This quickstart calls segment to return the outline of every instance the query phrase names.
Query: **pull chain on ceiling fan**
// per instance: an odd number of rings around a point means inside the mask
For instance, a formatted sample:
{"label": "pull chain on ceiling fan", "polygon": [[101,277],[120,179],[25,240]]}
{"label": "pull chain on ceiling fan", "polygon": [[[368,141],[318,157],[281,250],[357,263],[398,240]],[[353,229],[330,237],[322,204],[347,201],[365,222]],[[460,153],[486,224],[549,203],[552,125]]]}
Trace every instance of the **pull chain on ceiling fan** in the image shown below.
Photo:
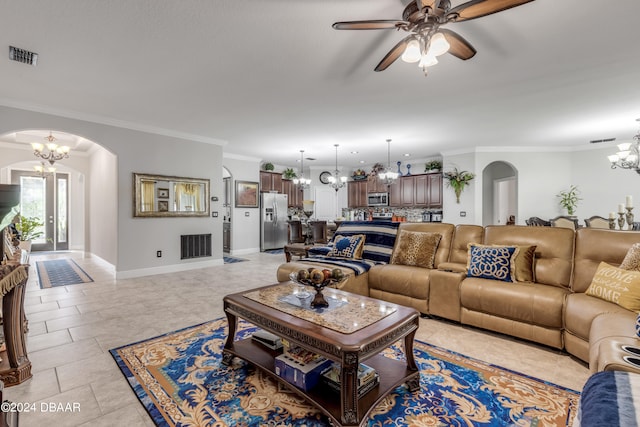
{"label": "pull chain on ceiling fan", "polygon": [[406,62],[417,62],[426,75],[428,67],[437,64],[437,56],[447,53],[467,61],[477,53],[472,45],[457,33],[440,26],[453,22],[460,22],[478,18],[528,3],[534,0],[472,0],[452,8],[450,0],[413,0],[405,8],[402,15],[402,20],[373,20],[337,22],[333,24],[333,29],[344,30],[364,30],[393,29],[402,30],[410,33],[390,50],[375,68],[375,71],[383,71],[400,57]]}

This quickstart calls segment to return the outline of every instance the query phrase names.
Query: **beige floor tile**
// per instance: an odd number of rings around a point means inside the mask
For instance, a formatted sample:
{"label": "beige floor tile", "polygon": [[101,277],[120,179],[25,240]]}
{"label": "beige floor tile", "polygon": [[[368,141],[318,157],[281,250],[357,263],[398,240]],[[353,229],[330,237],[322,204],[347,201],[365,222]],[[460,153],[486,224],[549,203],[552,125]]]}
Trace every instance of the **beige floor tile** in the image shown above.
{"label": "beige floor tile", "polygon": [[104,316],[97,312],[90,312],[92,313],[81,314],[77,314],[64,317],[56,319],[49,320],[45,322],[48,331],[54,331],[64,329],[100,322],[105,320]]}
{"label": "beige floor tile", "polygon": [[72,315],[79,314],[79,312],[75,306],[71,306],[73,307],[60,308],[56,310],[50,310],[46,311],[38,312],[28,315],[29,321],[35,321],[33,322],[43,321],[60,318]]}
{"label": "beige floor tile", "polygon": [[[148,415],[139,413],[135,403],[119,408],[119,409],[80,425],[80,427],[112,427],[116,426],[137,427],[144,427],[149,426],[144,418],[149,418]],[[154,426],[153,422],[151,425]]]}
{"label": "beige floor tile", "polygon": [[60,389],[57,380],[57,376],[54,368],[49,369],[40,371],[36,373],[33,373],[33,377],[22,384],[15,386],[5,388],[3,392],[3,398],[13,402],[31,403],[60,394]]}
{"label": "beige floor tile", "polygon": [[103,415],[89,385],[78,388],[35,402],[36,412],[28,413],[24,413],[20,415],[20,427],[40,427],[45,426],[68,427],[72,427],[81,425],[91,420],[99,418]]}
{"label": "beige floor tile", "polygon": [[34,336],[29,336],[27,340],[27,347],[29,352],[34,352],[48,348],[55,347],[64,344],[70,343],[72,341],[68,329],[61,330],[47,333]]}
{"label": "beige floor tile", "polygon": [[101,348],[95,339],[88,339],[42,350],[33,352],[29,351],[28,356],[32,364],[32,372],[36,373],[40,371],[57,367],[80,360],[86,359],[103,353]]}
{"label": "beige floor tile", "polygon": [[56,310],[60,308],[56,301],[49,302],[44,302],[40,304],[28,304],[30,305],[25,304],[25,315],[29,316],[34,313]]}
{"label": "beige floor tile", "polygon": [[129,385],[124,375],[120,374],[120,376],[110,381],[93,381],[91,384],[92,389],[103,413],[107,414],[108,413],[113,412],[130,404],[138,402],[138,400],[135,394]]}
{"label": "beige floor tile", "polygon": [[30,322],[29,320],[28,327],[28,337],[31,337],[42,334],[47,333],[48,329],[47,330],[46,322],[43,321],[39,322]]}
{"label": "beige floor tile", "polygon": [[92,357],[60,366],[56,368],[59,386],[62,392],[68,391],[78,387],[98,382],[109,382],[123,377],[118,368],[112,356],[108,353],[102,353]]}

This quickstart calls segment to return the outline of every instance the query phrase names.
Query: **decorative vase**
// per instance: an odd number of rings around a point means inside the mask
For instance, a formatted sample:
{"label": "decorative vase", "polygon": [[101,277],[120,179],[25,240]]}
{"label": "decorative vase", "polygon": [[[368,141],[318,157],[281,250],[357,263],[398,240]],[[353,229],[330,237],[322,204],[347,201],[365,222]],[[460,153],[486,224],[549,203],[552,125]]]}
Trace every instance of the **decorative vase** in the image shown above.
{"label": "decorative vase", "polygon": [[410,170],[411,168],[411,164],[407,164],[407,172],[405,176],[410,176],[411,174]]}
{"label": "decorative vase", "polygon": [[397,172],[399,176],[402,176],[403,175],[401,171],[401,161],[397,161],[397,168],[398,168]]}

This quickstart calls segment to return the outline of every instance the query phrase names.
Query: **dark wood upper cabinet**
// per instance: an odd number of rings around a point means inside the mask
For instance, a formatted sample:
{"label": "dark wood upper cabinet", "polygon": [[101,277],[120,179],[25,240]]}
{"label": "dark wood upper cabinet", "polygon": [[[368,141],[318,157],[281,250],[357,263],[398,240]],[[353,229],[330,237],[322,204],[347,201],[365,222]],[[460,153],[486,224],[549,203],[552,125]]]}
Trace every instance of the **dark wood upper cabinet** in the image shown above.
{"label": "dark wood upper cabinet", "polygon": [[424,174],[405,176],[399,177],[394,183],[389,186],[389,206],[395,207],[442,208],[442,175],[439,173]]}
{"label": "dark wood upper cabinet", "polygon": [[278,172],[260,171],[260,192],[276,192],[281,193],[283,192],[282,183],[282,174]]}
{"label": "dark wood upper cabinet", "polygon": [[368,194],[367,188],[368,180],[362,180],[360,181],[352,181],[348,182],[347,186],[348,192],[348,208],[355,208],[366,207],[368,203],[367,193]]}
{"label": "dark wood upper cabinet", "polygon": [[299,184],[295,184],[292,180],[282,179],[282,192],[288,195],[288,207],[302,208],[303,194],[303,190]]}

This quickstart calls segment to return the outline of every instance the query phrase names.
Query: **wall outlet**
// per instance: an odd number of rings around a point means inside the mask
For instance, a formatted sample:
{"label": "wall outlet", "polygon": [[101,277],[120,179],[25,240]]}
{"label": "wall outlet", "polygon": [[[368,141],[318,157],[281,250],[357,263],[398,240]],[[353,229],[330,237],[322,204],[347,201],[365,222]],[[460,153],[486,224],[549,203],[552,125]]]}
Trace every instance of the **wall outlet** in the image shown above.
{"label": "wall outlet", "polygon": [[460,211],[460,217],[466,217],[466,211]]}
{"label": "wall outlet", "polygon": [[159,249],[156,253],[156,255],[158,258],[162,257],[162,251],[160,250]]}
{"label": "wall outlet", "polygon": [[250,216],[250,212],[245,212],[245,217],[249,217]]}

